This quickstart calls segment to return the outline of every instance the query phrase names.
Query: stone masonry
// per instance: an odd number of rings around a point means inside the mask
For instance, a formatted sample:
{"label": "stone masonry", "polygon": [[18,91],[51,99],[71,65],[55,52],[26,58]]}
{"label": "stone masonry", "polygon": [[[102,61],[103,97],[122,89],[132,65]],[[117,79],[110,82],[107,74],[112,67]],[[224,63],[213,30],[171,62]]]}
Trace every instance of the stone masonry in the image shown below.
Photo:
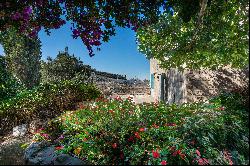
{"label": "stone masonry", "polygon": [[158,62],[154,59],[150,59],[150,75],[151,94],[155,101],[166,101],[166,103],[178,103],[195,102],[204,101],[211,97],[218,95],[221,91],[227,92],[232,90],[235,88],[241,88],[247,85],[248,87],[249,77],[248,70],[233,69],[228,66],[223,67],[218,70],[207,70],[203,69],[199,70],[185,70],[181,72],[176,69],[165,70],[160,68]]}

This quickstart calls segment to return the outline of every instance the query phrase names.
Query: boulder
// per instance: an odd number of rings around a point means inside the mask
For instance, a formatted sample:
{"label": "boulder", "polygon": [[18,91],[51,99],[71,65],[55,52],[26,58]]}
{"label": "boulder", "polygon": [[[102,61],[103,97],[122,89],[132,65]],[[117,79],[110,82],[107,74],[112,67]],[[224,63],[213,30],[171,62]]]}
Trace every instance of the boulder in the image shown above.
{"label": "boulder", "polygon": [[75,158],[67,154],[62,154],[58,155],[54,161],[54,165],[85,165],[87,164],[83,161],[77,158]]}
{"label": "boulder", "polygon": [[18,126],[17,126],[13,128],[13,134],[12,135],[16,137],[25,135],[27,131],[27,124],[23,124]]}
{"label": "boulder", "polygon": [[48,143],[44,142],[35,142],[37,143],[32,143],[25,151],[24,157],[26,162],[26,165],[85,165],[87,164],[83,161],[77,158],[71,156],[67,154],[58,154],[55,152],[55,148],[54,145],[49,145]]}
{"label": "boulder", "polygon": [[33,143],[29,146],[28,147],[25,151],[24,157],[27,165],[51,165],[53,162],[53,158],[56,157],[54,151],[54,146],[47,146],[49,145],[45,142],[36,142],[38,143]]}

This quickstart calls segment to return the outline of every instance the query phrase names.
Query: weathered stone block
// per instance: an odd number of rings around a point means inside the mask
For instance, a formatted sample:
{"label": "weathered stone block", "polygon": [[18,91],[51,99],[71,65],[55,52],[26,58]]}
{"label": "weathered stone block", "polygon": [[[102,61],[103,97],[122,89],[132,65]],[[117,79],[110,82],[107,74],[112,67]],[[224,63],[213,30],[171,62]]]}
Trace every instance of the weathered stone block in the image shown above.
{"label": "weathered stone block", "polygon": [[18,126],[17,126],[13,128],[13,134],[12,135],[16,137],[18,136],[22,136],[26,134],[27,130],[27,124],[23,124]]}

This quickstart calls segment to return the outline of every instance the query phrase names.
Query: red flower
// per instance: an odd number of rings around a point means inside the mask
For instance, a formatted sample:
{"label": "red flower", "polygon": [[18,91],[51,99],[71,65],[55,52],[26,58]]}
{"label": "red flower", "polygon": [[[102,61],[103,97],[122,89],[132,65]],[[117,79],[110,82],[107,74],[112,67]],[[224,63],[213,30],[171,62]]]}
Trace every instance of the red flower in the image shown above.
{"label": "red flower", "polygon": [[111,113],[115,112],[113,110],[109,110],[110,114]]}
{"label": "red flower", "polygon": [[174,123],[167,123],[166,126],[176,126],[176,124]]}
{"label": "red flower", "polygon": [[157,128],[159,128],[159,126],[154,123],[152,126],[152,127]]}
{"label": "red flower", "polygon": [[59,146],[55,147],[56,150],[60,150],[64,148],[63,146]]}
{"label": "red flower", "polygon": [[224,109],[225,111],[225,107],[223,106],[216,109],[223,111]]}
{"label": "red flower", "polygon": [[134,141],[134,137],[132,136],[127,140],[130,141]]}
{"label": "red flower", "polygon": [[111,145],[113,146],[112,147],[115,149],[117,148],[117,144],[115,143]]}
{"label": "red flower", "polygon": [[182,153],[180,152],[182,151],[178,150],[176,151],[171,155],[175,156]]}
{"label": "red flower", "polygon": [[152,150],[152,154],[154,158],[159,158],[160,157],[160,153],[159,155],[158,150],[154,151],[155,150]]}
{"label": "red flower", "polygon": [[138,132],[135,132],[135,137],[139,139],[141,138]]}
{"label": "red flower", "polygon": [[142,132],[146,130],[144,128],[140,128],[139,131]]}
{"label": "red flower", "polygon": [[186,156],[184,156],[186,155],[181,153],[179,154],[182,159],[184,160]]}
{"label": "red flower", "polygon": [[199,157],[200,155],[201,157],[201,155],[198,149],[197,148],[196,153]]}
{"label": "red flower", "polygon": [[163,160],[161,163],[161,165],[167,165],[167,161]]}
{"label": "red flower", "polygon": [[122,152],[120,152],[120,158],[123,159],[124,159],[124,153]]}

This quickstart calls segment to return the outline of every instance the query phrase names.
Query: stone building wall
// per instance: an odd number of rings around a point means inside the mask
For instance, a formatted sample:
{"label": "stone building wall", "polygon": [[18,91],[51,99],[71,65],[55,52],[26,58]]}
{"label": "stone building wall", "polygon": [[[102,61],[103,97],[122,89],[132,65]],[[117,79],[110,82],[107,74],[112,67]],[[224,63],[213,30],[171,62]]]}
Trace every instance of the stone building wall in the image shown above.
{"label": "stone building wall", "polygon": [[160,68],[158,64],[156,59],[150,59],[150,82],[151,86],[150,84],[151,90],[151,97],[152,95],[155,101],[159,101],[160,99],[160,75],[161,77],[162,73],[166,73],[166,71],[165,70]]}
{"label": "stone building wall", "polygon": [[[152,89],[151,87],[151,94],[155,100],[161,101],[165,101],[168,103],[178,103],[195,102],[204,101],[212,97],[218,95],[221,91],[228,92],[236,88],[241,88],[248,84],[249,80],[249,72],[248,68],[245,70],[233,69],[228,66],[226,66],[218,70],[213,71],[211,70],[186,70],[183,72],[173,69],[167,71],[160,68],[156,59],[150,59],[150,74],[153,74],[154,84]],[[152,80],[152,76],[150,76],[150,83]],[[162,76],[165,79],[161,80]]]}
{"label": "stone building wall", "polygon": [[228,66],[227,66],[217,70],[213,71],[209,70],[200,70],[198,71],[190,70],[186,72],[187,86],[186,85],[187,98],[187,102],[195,102],[207,100],[207,99],[217,95],[221,92],[223,91],[225,92],[229,92],[236,88],[240,89],[247,85],[248,85],[249,79],[249,78],[246,71],[237,69],[233,69]]}

